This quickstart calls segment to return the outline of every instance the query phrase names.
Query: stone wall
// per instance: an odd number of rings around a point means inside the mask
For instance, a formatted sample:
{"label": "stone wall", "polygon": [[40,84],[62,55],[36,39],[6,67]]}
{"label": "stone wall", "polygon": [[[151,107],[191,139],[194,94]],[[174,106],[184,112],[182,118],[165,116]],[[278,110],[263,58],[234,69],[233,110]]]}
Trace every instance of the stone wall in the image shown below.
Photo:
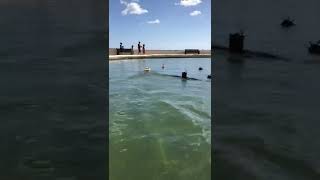
{"label": "stone wall", "polygon": [[[146,54],[184,54],[184,50],[146,50]],[[109,48],[109,55],[116,55],[116,48]],[[200,50],[200,54],[210,54],[211,50]],[[134,50],[134,54],[138,54],[138,50]]]}

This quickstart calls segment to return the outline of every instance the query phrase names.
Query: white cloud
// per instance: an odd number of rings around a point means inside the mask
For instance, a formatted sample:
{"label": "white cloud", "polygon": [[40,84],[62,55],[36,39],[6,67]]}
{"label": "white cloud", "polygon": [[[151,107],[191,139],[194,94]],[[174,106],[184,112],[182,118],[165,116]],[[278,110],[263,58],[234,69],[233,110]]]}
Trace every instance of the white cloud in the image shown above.
{"label": "white cloud", "polygon": [[[120,3],[125,5],[126,7],[121,13],[122,15],[126,15],[131,14],[139,15],[143,14],[148,13],[148,10],[144,9],[136,2],[131,2],[129,3],[125,1],[121,0],[120,1]],[[134,0],[136,1],[138,0]]]}
{"label": "white cloud", "polygon": [[159,24],[161,22],[159,21],[161,20],[157,19],[153,21],[149,21],[146,23],[151,24]]}
{"label": "white cloud", "polygon": [[180,2],[179,3],[175,3],[175,5],[179,5],[187,7],[190,6],[195,6],[201,3],[203,1],[199,0],[180,0]]}
{"label": "white cloud", "polygon": [[120,3],[126,5],[128,4],[126,1],[120,0]]}
{"label": "white cloud", "polygon": [[192,12],[191,11],[190,16],[196,16],[201,14],[201,11],[196,10]]}

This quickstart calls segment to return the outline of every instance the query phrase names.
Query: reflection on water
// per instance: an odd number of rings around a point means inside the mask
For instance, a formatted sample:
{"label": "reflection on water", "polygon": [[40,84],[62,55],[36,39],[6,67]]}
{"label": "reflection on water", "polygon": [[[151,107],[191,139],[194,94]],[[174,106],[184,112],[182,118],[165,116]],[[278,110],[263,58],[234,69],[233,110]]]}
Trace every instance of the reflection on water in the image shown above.
{"label": "reflection on water", "polygon": [[[109,166],[110,179],[117,180],[127,179],[129,176],[132,180],[145,179],[175,179],[206,180],[211,178],[211,99],[211,81],[207,79],[207,75],[211,73],[211,63],[210,59],[152,59],[148,60],[135,60],[110,62],[109,96],[110,100],[109,115],[110,122],[109,135],[110,141],[109,152],[110,157]],[[182,71],[187,71],[189,77],[200,79],[183,81],[178,77],[173,76],[180,75]],[[151,68],[150,72],[143,72],[143,68],[147,66]],[[197,70],[199,66],[205,68],[201,71]],[[164,69],[161,68],[162,64],[166,65]]]}

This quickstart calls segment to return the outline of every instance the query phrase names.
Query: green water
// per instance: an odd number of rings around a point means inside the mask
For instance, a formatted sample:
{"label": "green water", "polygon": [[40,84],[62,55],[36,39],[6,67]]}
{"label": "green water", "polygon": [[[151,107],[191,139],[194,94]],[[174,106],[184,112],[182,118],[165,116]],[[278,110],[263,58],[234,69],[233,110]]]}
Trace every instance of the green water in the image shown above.
{"label": "green water", "polygon": [[[211,72],[211,63],[210,59],[205,58],[203,59],[159,59],[119,61],[109,63],[109,120],[109,179],[114,180],[211,180],[211,81],[206,78]],[[196,78],[200,80],[193,80],[183,81],[179,78],[168,75],[179,75],[186,69],[189,77]],[[151,71],[147,73],[142,72],[145,66],[151,67]],[[203,71],[198,70],[199,66],[203,67]],[[166,65],[164,69],[161,68],[162,64]]]}

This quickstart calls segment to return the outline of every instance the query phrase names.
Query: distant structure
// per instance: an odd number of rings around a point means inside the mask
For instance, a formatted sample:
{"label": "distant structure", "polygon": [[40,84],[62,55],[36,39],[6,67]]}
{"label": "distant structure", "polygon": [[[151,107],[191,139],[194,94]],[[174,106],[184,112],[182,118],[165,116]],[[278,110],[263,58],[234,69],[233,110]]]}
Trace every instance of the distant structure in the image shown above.
{"label": "distant structure", "polygon": [[244,31],[239,31],[241,32],[230,34],[229,37],[229,51],[233,53],[243,53],[244,44],[244,40],[245,36],[243,32]]}
{"label": "distant structure", "polygon": [[120,48],[118,48],[120,49],[116,48],[117,53],[115,54],[120,55],[124,53],[130,53],[131,55],[134,54],[133,47],[133,45],[131,49],[127,48],[129,49],[125,49],[123,45],[122,46],[122,42],[120,42]]}
{"label": "distant structure", "polygon": [[200,54],[200,50],[198,49],[185,49],[185,54]]}
{"label": "distant structure", "polygon": [[281,26],[285,28],[288,28],[297,25],[293,22],[295,21],[289,18],[291,17],[288,17],[282,21]]}

